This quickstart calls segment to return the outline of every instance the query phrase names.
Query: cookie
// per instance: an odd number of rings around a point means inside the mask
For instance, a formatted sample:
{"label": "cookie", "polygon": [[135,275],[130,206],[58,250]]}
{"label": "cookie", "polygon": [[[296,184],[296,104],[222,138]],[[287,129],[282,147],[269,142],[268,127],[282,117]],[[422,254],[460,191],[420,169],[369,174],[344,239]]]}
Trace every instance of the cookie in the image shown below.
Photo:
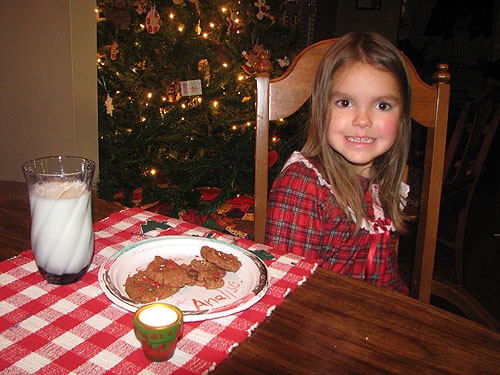
{"label": "cookie", "polygon": [[242,264],[241,263],[236,256],[226,253],[217,250],[208,246],[203,246],[200,251],[201,255],[206,261],[215,265],[225,270],[230,272],[234,272],[238,271]]}
{"label": "cookie", "polygon": [[140,303],[147,303],[166,298],[176,293],[180,288],[167,287],[167,286],[158,283],[148,278],[145,271],[140,271],[129,278],[128,277],[125,283],[125,290],[129,297],[133,300]]}
{"label": "cookie", "polygon": [[183,268],[186,273],[187,277],[187,281],[185,285],[189,286],[193,286],[197,284],[198,280],[198,271],[193,268],[189,263],[189,265],[185,264],[181,264],[181,268]]}
{"label": "cookie", "polygon": [[191,279],[188,275],[188,269],[178,264],[174,261],[170,259],[166,259],[159,256],[155,256],[154,260],[148,264],[145,272],[148,277],[158,283],[167,286],[167,287],[180,288],[184,287]]}
{"label": "cookie", "polygon": [[197,280],[195,285],[202,286],[208,289],[216,289],[220,288],[224,286],[224,281],[223,279],[226,274],[226,271],[222,269],[211,263],[202,260],[198,260],[194,259],[191,263],[191,269],[197,273]]}

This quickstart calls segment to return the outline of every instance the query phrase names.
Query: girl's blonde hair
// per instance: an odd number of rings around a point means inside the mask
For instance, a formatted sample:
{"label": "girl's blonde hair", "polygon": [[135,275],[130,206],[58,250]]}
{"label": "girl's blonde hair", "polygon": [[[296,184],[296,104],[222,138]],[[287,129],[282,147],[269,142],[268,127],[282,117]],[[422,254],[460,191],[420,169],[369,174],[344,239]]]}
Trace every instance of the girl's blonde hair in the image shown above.
{"label": "girl's blonde hair", "polygon": [[411,90],[409,77],[400,52],[382,36],[371,32],[352,32],[339,39],[325,55],[318,69],[313,89],[311,103],[311,114],[309,122],[308,136],[302,152],[306,158],[319,158],[324,176],[332,187],[340,206],[349,218],[348,207],[352,210],[356,218],[356,231],[360,229],[361,219],[367,217],[365,208],[363,204],[364,196],[356,171],[346,159],[329,145],[327,137],[331,112],[331,99],[330,95],[333,81],[338,70],[347,64],[364,63],[393,74],[398,83],[403,106],[397,137],[391,149],[374,160],[372,182],[378,183],[380,197],[386,216],[390,218],[397,231],[404,232],[406,218],[401,208],[401,182],[408,155],[411,127],[410,107],[411,103]]}

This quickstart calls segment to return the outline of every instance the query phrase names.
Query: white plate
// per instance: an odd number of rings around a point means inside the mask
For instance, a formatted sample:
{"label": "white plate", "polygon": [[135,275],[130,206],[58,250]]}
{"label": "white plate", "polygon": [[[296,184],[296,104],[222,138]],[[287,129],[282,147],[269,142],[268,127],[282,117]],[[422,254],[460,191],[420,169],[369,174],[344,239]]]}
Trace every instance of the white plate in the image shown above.
{"label": "white plate", "polygon": [[146,268],[156,255],[182,263],[188,264],[194,259],[201,259],[200,250],[202,246],[206,245],[223,252],[235,255],[243,265],[236,273],[228,272],[224,278],[225,283],[222,288],[210,290],[197,286],[185,286],[177,293],[161,301],[178,307],[184,313],[184,321],[196,321],[226,316],[243,310],[251,306],[261,299],[268,289],[268,273],[265,264],[253,253],[234,245],[214,239],[184,236],[166,236],[138,242],[117,252],[105,263],[100,267],[98,276],[100,285],[107,297],[117,305],[127,310],[134,312],[143,305],[130,299],[125,291],[125,282],[127,278]]}

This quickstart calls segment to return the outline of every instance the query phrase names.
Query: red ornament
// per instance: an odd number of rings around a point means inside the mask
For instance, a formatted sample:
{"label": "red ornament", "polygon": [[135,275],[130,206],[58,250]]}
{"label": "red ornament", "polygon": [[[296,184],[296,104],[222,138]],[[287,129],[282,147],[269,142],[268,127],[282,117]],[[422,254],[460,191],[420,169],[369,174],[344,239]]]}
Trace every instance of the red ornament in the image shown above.
{"label": "red ornament", "polygon": [[270,150],[268,154],[268,166],[269,168],[273,166],[275,164],[278,159],[278,153],[274,150]]}

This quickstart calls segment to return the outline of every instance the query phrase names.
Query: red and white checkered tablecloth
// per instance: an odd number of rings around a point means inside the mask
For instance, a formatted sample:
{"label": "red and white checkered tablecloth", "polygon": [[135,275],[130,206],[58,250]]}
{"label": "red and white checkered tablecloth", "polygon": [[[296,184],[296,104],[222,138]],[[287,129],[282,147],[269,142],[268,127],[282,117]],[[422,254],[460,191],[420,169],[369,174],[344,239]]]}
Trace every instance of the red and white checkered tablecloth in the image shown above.
{"label": "red and white checkered tablecloth", "polygon": [[116,307],[103,293],[98,284],[98,268],[115,252],[134,243],[145,239],[140,227],[150,221],[162,223],[168,229],[155,229],[147,232],[145,236],[184,235],[209,237],[232,243],[249,250],[273,250],[269,247],[244,239],[239,239],[182,221],[138,209],[128,209],[117,213],[95,224],[95,255],[88,273],[77,283],[61,286],[51,285],[44,281],[38,271],[31,251],[25,251],[19,256],[0,263],[0,373],[5,374],[137,374],[194,374],[207,373],[228,356],[231,350],[245,340],[260,323],[283,301],[285,297],[313,273],[318,264],[291,254],[279,256],[270,261],[266,260],[270,279],[270,286],[265,296],[250,308],[230,316],[205,321],[185,323],[184,333],[171,361],[156,363],[147,360],[133,331],[132,313]]}

